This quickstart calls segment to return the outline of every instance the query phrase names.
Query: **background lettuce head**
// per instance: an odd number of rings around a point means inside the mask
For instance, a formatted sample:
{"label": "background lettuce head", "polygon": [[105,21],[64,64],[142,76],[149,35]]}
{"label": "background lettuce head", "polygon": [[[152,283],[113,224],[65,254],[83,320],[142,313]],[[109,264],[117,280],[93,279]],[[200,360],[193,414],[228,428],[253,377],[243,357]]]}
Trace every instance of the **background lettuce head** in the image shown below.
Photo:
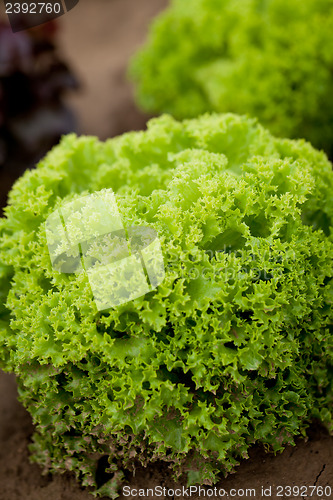
{"label": "background lettuce head", "polygon": [[132,75],[137,84],[138,103],[145,109],[154,112],[169,112],[178,118],[193,117],[208,111],[245,113],[255,116],[275,134],[279,136],[295,138],[306,138],[316,147],[324,149],[333,157],[333,70],[333,0],[190,0],[172,0],[169,8],[160,15],[152,27],[148,41],[132,63]]}

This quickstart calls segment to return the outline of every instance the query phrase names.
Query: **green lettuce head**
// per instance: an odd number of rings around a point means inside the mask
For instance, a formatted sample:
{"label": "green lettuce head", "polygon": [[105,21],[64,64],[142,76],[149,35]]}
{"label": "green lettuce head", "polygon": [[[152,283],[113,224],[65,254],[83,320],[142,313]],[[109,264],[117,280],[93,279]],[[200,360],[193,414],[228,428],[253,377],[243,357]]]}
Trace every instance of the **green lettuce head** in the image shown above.
{"label": "green lettuce head", "polygon": [[[33,459],[50,471],[73,471],[84,486],[91,486],[97,494],[115,497],[125,471],[162,459],[178,477],[186,476],[189,483],[213,484],[221,474],[231,472],[255,442],[275,452],[294,442],[294,436],[304,435],[310,421],[317,418],[332,431],[332,350],[333,246],[332,229],[333,207],[333,172],[328,159],[304,141],[276,139],[253,119],[231,115],[210,115],[179,122],[167,115],[150,121],[147,131],[129,133],[102,143],[91,137],[66,136],[34,170],[26,172],[13,188],[0,228],[0,358],[3,369],[17,373],[20,398],[32,416],[36,430],[31,448]],[[138,227],[151,229],[160,245],[147,264],[148,275],[161,251],[165,273],[146,294],[138,295],[139,280],[132,282],[136,296],[108,308],[97,307],[89,272],[108,258],[95,241],[100,233],[107,234],[107,218],[113,221],[124,242]],[[65,246],[59,233],[66,230],[81,246],[70,267],[64,260]],[[104,291],[110,288],[110,276],[101,272],[92,276]],[[125,267],[114,287],[126,285],[132,276]],[[112,250],[119,267],[126,253]],[[101,469],[107,472],[104,485],[98,479]],[[90,237],[85,251],[82,233]],[[137,244],[150,244],[149,237]],[[47,227],[53,216],[53,231]]]}
{"label": "green lettuce head", "polygon": [[323,148],[333,156],[333,0],[190,0],[172,0],[170,6],[153,24],[148,41],[135,58],[132,65],[131,74],[137,85],[138,102],[146,111],[171,113],[177,118],[189,118],[208,111],[245,113],[258,117],[275,135],[294,138],[306,138],[316,147]]}

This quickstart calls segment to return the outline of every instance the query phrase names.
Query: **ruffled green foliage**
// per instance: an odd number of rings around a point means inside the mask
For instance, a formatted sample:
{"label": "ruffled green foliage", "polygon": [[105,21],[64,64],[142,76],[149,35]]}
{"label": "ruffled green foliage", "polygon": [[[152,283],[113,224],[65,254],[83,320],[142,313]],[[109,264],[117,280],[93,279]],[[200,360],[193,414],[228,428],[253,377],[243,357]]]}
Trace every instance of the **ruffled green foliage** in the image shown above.
{"label": "ruffled green foliage", "polygon": [[144,109],[155,112],[169,112],[177,118],[189,118],[208,111],[248,113],[259,118],[275,135],[294,138],[305,138],[333,156],[333,71],[333,0],[190,0],[172,0],[171,5],[153,24],[148,42],[133,61],[132,74],[138,85],[138,101]]}
{"label": "ruffled green foliage", "polygon": [[[333,215],[333,172],[326,157],[303,141],[275,139],[252,119],[230,115],[208,115],[181,123],[166,115],[151,121],[147,131],[130,133],[103,143],[94,138],[67,136],[34,170],[26,173],[13,187],[5,218],[1,220],[0,258],[1,306],[0,360],[3,368],[18,375],[20,397],[32,416],[37,429],[32,447],[34,459],[52,471],[73,470],[83,484],[99,488],[97,493],[115,496],[125,470],[160,459],[167,462],[177,477],[184,472],[189,482],[214,483],[221,472],[231,472],[255,441],[276,452],[283,449],[297,435],[304,434],[311,419],[319,419],[332,431],[332,352],[333,242],[331,226]],[[151,226],[158,232],[167,273],[163,284],[147,295],[107,311],[97,312],[86,274],[62,274],[52,269],[46,242],[45,222],[49,214],[66,202],[104,188],[113,188],[125,226]],[[99,479],[104,469],[109,470],[104,480]]]}

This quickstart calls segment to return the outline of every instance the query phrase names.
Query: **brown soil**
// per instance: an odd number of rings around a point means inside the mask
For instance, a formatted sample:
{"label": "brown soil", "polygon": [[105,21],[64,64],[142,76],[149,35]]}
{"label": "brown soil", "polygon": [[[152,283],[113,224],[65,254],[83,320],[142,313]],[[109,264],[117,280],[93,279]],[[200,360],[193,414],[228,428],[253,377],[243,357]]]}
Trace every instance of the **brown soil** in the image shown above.
{"label": "brown soil", "polygon": [[[81,488],[69,474],[42,476],[40,468],[29,463],[29,454],[27,449],[33,429],[30,416],[17,400],[15,380],[13,376],[1,373],[0,378],[1,410],[0,419],[0,500],[89,500],[93,498],[87,491]],[[333,486],[333,439],[327,435],[323,429],[313,426],[309,432],[309,441],[298,440],[296,447],[288,447],[283,453],[276,456],[266,453],[258,446],[250,452],[250,459],[243,462],[234,474],[221,481],[216,487],[226,491],[255,488],[257,494],[255,498],[262,498],[261,489],[272,487],[272,498],[278,498],[273,492],[277,493],[277,486],[307,486],[314,485],[324,487],[328,485]],[[182,485],[175,485],[166,469],[160,464],[144,469],[137,469],[135,477],[130,477],[127,483],[132,489],[153,488],[158,485],[168,488],[178,488]],[[251,498],[240,493],[232,498]],[[122,496],[120,500],[136,498],[132,496]],[[150,498],[172,498],[166,495],[161,497],[148,496]],[[312,495],[314,499],[329,498]],[[197,500],[199,495],[192,495],[192,499]],[[220,498],[213,495],[213,499]],[[301,498],[299,495],[292,498]]]}
{"label": "brown soil", "polygon": [[[76,111],[79,118],[80,132],[95,135],[104,138],[129,130],[143,128],[148,117],[138,111],[134,104],[131,87],[126,80],[126,67],[128,59],[144,38],[149,20],[167,4],[167,0],[81,0],[77,7],[61,19],[60,39],[62,51],[76,71],[83,84],[80,93],[69,98],[69,103]],[[29,463],[28,446],[33,429],[31,419],[17,399],[15,379],[12,375],[0,373],[0,500],[88,500],[94,497],[80,487],[70,475],[42,476],[40,468]],[[226,490],[256,488],[256,498],[263,498],[260,487],[272,487],[271,498],[277,498],[276,486],[325,486],[329,485],[333,488],[333,439],[321,428],[313,425],[309,432],[309,441],[298,440],[296,447],[290,447],[276,457],[257,447],[250,452],[250,459],[242,463],[235,474],[220,482],[218,487]],[[135,476],[128,479],[131,488],[153,488],[158,485],[172,488],[176,487],[162,464],[144,469],[138,469]],[[3,198],[13,179],[13,175],[0,175],[0,194]],[[233,498],[250,498],[241,492]],[[311,498],[326,498],[314,493]],[[167,495],[155,498],[172,498]],[[193,495],[191,499],[198,499],[198,495]],[[135,498],[134,495],[120,498]],[[288,498],[286,493],[280,498]],[[215,495],[209,498],[220,498]],[[296,495],[292,498],[302,498]]]}

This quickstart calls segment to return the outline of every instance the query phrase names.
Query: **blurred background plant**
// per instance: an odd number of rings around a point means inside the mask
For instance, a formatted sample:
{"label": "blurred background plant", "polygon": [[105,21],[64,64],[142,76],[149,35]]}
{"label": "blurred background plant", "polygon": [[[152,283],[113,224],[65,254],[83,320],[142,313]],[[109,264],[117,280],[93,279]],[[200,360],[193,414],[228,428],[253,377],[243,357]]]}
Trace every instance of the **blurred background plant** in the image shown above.
{"label": "blurred background plant", "polygon": [[190,9],[188,0],[172,0],[169,6],[152,24],[149,37],[145,45],[134,59],[131,70],[132,76],[137,85],[137,100],[144,110],[155,113],[168,112],[179,118],[193,117],[208,111],[245,113],[258,118],[274,135],[293,138],[305,138],[318,148],[323,149],[333,158],[333,0],[191,0]]}
{"label": "blurred background plant", "polygon": [[[76,129],[74,115],[65,103],[64,98],[66,91],[78,88],[78,81],[69,67],[62,59],[57,50],[57,23],[54,21],[33,29],[13,34],[9,25],[4,22],[0,22],[0,166],[2,177],[2,181],[9,184],[27,168],[32,167],[53,145],[57,144],[61,136]],[[5,203],[1,198],[1,206]]]}

